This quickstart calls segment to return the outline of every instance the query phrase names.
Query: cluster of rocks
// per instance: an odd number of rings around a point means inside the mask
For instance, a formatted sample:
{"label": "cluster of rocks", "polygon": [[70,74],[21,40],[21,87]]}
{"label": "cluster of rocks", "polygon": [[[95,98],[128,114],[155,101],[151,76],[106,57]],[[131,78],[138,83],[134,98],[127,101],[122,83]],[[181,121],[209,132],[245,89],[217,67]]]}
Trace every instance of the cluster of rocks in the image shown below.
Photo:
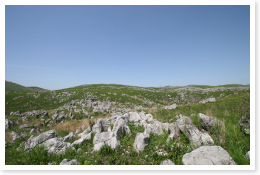
{"label": "cluster of rocks", "polygon": [[43,115],[40,117],[47,117],[48,116],[48,112],[46,110],[42,109],[43,110],[37,110],[29,111],[25,113],[26,115],[36,117],[34,118],[39,118],[40,115]]}
{"label": "cluster of rocks", "polygon": [[[58,154],[66,152],[70,148],[75,149],[73,145],[80,145],[85,140],[90,140],[95,132],[93,140],[93,150],[98,151],[105,145],[114,149],[120,148],[121,146],[118,136],[125,134],[132,134],[128,124],[132,123],[136,126],[141,126],[145,128],[144,132],[136,134],[133,148],[138,152],[142,152],[149,144],[150,138],[150,134],[161,135],[165,132],[169,133],[168,141],[173,139],[177,143],[181,131],[188,139],[192,145],[191,152],[184,155],[182,160],[184,165],[197,165],[201,164],[206,165],[210,164],[225,165],[234,165],[235,163],[226,151],[219,146],[214,146],[214,142],[210,135],[205,131],[201,131],[194,125],[189,117],[185,116],[179,115],[176,122],[166,123],[162,123],[155,119],[153,119],[153,116],[142,111],[141,113],[133,112],[123,113],[119,112],[113,114],[108,120],[101,119],[97,120],[92,127],[87,128],[83,124],[75,133],[71,132],[66,137],[60,137],[55,130],[50,130],[37,136],[31,136],[27,141],[22,143],[25,151],[35,148],[37,146],[43,146],[47,149],[49,153],[56,153]],[[208,131],[214,126],[218,124],[224,124],[214,117],[207,116],[201,113],[198,116],[202,123],[203,128]],[[59,113],[57,109],[52,117],[53,121],[57,122],[67,117],[67,115],[63,110]],[[40,110],[27,112],[29,116],[45,115],[47,111],[43,110]],[[76,159],[71,160],[67,159],[59,163],[62,165],[79,164]],[[21,130],[23,128],[31,129],[31,133],[39,131],[39,127],[35,127],[31,128],[28,124],[18,126]],[[164,149],[156,149],[156,154],[163,156],[167,156],[168,154]],[[16,122],[6,119],[6,129],[17,124]],[[166,160],[160,163],[162,165],[175,165],[171,160]],[[12,132],[13,141],[21,136],[19,134]],[[22,115],[19,111],[15,115]],[[74,141],[75,137],[79,138]],[[76,104],[72,101],[72,105]],[[245,121],[245,119],[241,119],[241,121]]]}

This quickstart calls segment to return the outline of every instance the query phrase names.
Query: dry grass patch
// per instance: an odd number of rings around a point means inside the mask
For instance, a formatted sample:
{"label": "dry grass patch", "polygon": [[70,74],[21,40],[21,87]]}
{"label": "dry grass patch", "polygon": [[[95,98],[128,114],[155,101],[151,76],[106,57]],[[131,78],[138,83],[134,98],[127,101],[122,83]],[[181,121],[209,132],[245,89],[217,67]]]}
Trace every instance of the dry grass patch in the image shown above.
{"label": "dry grass patch", "polygon": [[10,133],[12,132],[6,132],[5,135],[5,141],[7,142],[11,142],[13,139]]}
{"label": "dry grass patch", "polygon": [[230,115],[228,110],[225,110],[224,113],[225,116],[229,116]]}
{"label": "dry grass patch", "polygon": [[87,119],[85,119],[81,121],[74,121],[76,120],[65,122],[66,123],[61,123],[54,126],[53,129],[54,129],[58,132],[59,131],[63,131],[61,130],[65,131],[74,132],[74,134],[76,130],[83,125],[85,125],[87,128],[89,125],[89,120]]}
{"label": "dry grass patch", "polygon": [[206,115],[209,116],[213,116],[213,114],[211,110],[207,109],[206,111]]}

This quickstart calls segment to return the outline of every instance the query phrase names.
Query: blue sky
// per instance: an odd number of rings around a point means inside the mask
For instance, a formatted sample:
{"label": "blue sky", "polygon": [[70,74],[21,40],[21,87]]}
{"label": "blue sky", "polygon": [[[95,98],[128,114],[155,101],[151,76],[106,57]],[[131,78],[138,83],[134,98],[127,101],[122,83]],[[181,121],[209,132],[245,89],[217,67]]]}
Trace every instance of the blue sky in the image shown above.
{"label": "blue sky", "polygon": [[239,83],[237,84],[250,84],[250,6],[177,6],[171,5],[169,6],[6,6],[5,11],[5,79],[26,86],[37,86],[48,89],[53,90],[71,87],[84,84],[113,83],[129,85],[159,87],[157,86],[176,85],[182,86],[191,84],[216,85]]}

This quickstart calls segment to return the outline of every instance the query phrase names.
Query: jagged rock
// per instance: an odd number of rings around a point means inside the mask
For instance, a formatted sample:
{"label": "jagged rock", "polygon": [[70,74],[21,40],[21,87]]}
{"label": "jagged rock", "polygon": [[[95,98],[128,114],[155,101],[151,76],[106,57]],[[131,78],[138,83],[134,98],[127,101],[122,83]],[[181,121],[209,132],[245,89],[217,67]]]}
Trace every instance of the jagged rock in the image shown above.
{"label": "jagged rock", "polygon": [[90,133],[82,135],[81,134],[81,138],[73,142],[72,145],[78,144],[81,145],[84,140],[88,140],[91,139],[91,138],[93,134],[93,132],[90,132]]}
{"label": "jagged rock", "polygon": [[89,125],[87,129],[86,129],[81,133],[76,136],[81,137],[82,137],[86,135],[91,132],[91,129]]}
{"label": "jagged rock", "polygon": [[103,131],[104,130],[105,130],[106,125],[106,121],[105,120],[101,118],[102,119],[98,119],[96,123],[93,125],[92,130],[94,132],[99,133]]}
{"label": "jagged rock", "polygon": [[169,159],[167,160],[165,160],[160,163],[160,165],[176,165]]}
{"label": "jagged rock", "polygon": [[148,133],[152,133],[151,132],[157,135],[162,135],[163,134],[163,130],[161,129],[163,129],[161,124],[157,123],[153,123],[155,124],[147,124],[147,128],[145,129],[145,133],[150,134]]}
{"label": "jagged rock", "polygon": [[171,125],[170,123],[170,132],[171,130],[169,137],[168,135],[167,143],[169,140],[173,140],[179,138],[180,133],[180,129],[178,127],[176,123],[172,123]]}
{"label": "jagged rock", "polygon": [[201,146],[201,147],[196,149],[189,153],[187,153],[183,156],[182,161],[184,165],[236,165],[226,150],[219,146]]}
{"label": "jagged rock", "polygon": [[22,124],[24,125],[20,125],[19,128],[20,129],[25,128],[29,128],[31,127],[27,124]]}
{"label": "jagged rock", "polygon": [[73,160],[69,159],[65,159],[59,164],[62,165],[79,165],[79,163],[77,159],[71,159]]}
{"label": "jagged rock", "polygon": [[74,136],[73,132],[71,132],[66,136],[64,136],[63,141],[63,142],[72,141],[73,141],[74,137]]}
{"label": "jagged rock", "polygon": [[25,150],[31,149],[40,144],[52,138],[58,137],[58,133],[54,130],[50,130],[41,134],[36,137],[33,136],[28,139],[25,144]]}
{"label": "jagged rock", "polygon": [[53,115],[52,118],[54,121],[58,116],[57,112],[56,114]]}
{"label": "jagged rock", "polygon": [[250,135],[250,119],[245,117],[241,117],[240,121],[239,119],[239,124],[242,131],[246,134]]}
{"label": "jagged rock", "polygon": [[16,125],[17,125],[19,124],[11,120],[7,119],[5,119],[5,129],[7,129]]}
{"label": "jagged rock", "polygon": [[204,133],[198,130],[199,129],[195,126],[193,124],[190,118],[189,118],[185,116],[177,120],[176,123],[179,128],[186,136],[194,146],[198,146],[212,144],[214,143],[213,139],[207,134],[209,133]]}
{"label": "jagged rock", "polygon": [[174,104],[170,106],[165,106],[165,109],[174,109],[178,106],[175,104]]}
{"label": "jagged rock", "polygon": [[[13,143],[16,139],[21,138],[21,135],[13,131],[11,131],[10,135],[12,138]],[[22,138],[23,137],[26,135],[22,134]]]}
{"label": "jagged rock", "polygon": [[117,118],[117,119],[114,125],[112,132],[114,132],[115,136],[117,136],[127,133],[127,134],[131,134],[130,128],[127,126],[128,120],[128,118],[126,118],[122,116],[122,117]]}
{"label": "jagged rock", "polygon": [[122,113],[120,112],[118,112],[114,114],[107,120],[107,124],[114,124],[116,122],[117,118],[122,116]]}
{"label": "jagged rock", "polygon": [[139,120],[144,120],[150,122],[153,120],[153,116],[151,114],[147,114],[143,111],[139,113],[139,115],[141,119]]}
{"label": "jagged rock", "polygon": [[48,151],[48,153],[58,153],[56,154],[64,153],[70,148],[72,147],[72,144],[67,142],[62,142],[63,138],[54,137],[56,138],[52,138],[47,140],[43,143],[43,145]]}
{"label": "jagged rock", "polygon": [[198,116],[202,121],[203,128],[207,129],[205,130],[209,130],[215,125],[220,125],[223,123],[216,118],[217,117],[206,116],[205,114],[199,113]]}
{"label": "jagged rock", "polygon": [[11,112],[10,115],[21,115],[21,111],[17,111],[15,112]]}
{"label": "jagged rock", "polygon": [[133,146],[134,148],[137,152],[142,151],[147,147],[149,142],[150,136],[150,135],[144,132],[145,133],[137,133],[136,136]]}
{"label": "jagged rock", "polygon": [[129,112],[130,117],[129,115],[129,121],[132,122],[138,122],[142,119],[141,118],[137,112]]}
{"label": "jagged rock", "polygon": [[118,139],[113,132],[101,132],[103,133],[98,133],[94,136],[93,141],[94,146],[94,150],[97,151],[105,144],[109,146],[113,149],[115,149],[121,147],[120,141]]}

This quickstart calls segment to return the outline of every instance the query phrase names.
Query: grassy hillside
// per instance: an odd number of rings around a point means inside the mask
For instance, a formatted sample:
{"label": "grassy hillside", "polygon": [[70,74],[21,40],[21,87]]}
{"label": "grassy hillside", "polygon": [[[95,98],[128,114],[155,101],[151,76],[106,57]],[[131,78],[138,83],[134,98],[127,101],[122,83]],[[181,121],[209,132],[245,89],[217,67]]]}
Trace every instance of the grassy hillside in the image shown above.
{"label": "grassy hillside", "polygon": [[13,91],[20,92],[24,92],[37,91],[41,91],[45,90],[45,89],[37,87],[26,87],[12,82],[6,81],[5,82],[5,91],[15,92]]}
{"label": "grassy hillside", "polygon": [[[80,145],[75,145],[74,149],[70,149],[64,154],[59,155],[54,153],[50,154],[42,147],[26,152],[17,149],[23,141],[27,140],[32,135],[38,135],[43,132],[48,130],[55,129],[62,138],[71,132],[75,132],[83,123],[86,127],[91,126],[100,118],[107,120],[114,112],[108,113],[94,112],[92,108],[85,105],[75,104],[76,109],[88,110],[88,115],[62,108],[64,104],[74,101],[79,102],[89,96],[95,96],[97,101],[104,102],[108,101],[115,102],[110,108],[124,109],[127,108],[133,111],[141,112],[142,110],[148,114],[152,114],[154,119],[164,123],[171,123],[177,120],[176,116],[181,114],[190,117],[195,125],[199,130],[204,132],[201,122],[198,118],[198,113],[202,113],[207,115],[215,117],[224,123],[223,127],[216,127],[208,132],[214,141],[215,145],[220,146],[226,150],[238,165],[245,165],[250,164],[250,160],[244,156],[250,149],[250,135],[246,135],[240,128],[238,123],[242,115],[250,119],[250,88],[238,85],[228,85],[213,87],[197,86],[157,88],[155,87],[142,87],[113,84],[95,84],[91,85],[83,85],[75,87],[53,91],[35,93],[21,92],[15,93],[11,92],[5,95],[5,114],[11,121],[17,121],[21,124],[28,124],[30,129],[22,128],[18,125],[6,130],[5,141],[11,143],[6,145],[5,156],[5,164],[28,164],[45,165],[49,163],[58,164],[64,159],[77,159],[81,165],[105,165],[109,164],[116,165],[158,165],[163,160],[170,159],[177,165],[181,165],[183,155],[191,151],[192,145],[182,131],[178,140],[166,141],[170,133],[164,132],[160,137],[151,133],[150,138],[149,145],[143,152],[137,153],[133,148],[135,137],[138,132],[144,132],[145,128],[142,126],[137,126],[132,123],[128,123],[132,134],[121,135],[119,138],[122,147],[112,151],[109,147],[104,147],[98,152],[93,151],[93,135],[90,140],[86,140]],[[10,115],[10,112],[21,111],[24,115],[26,111],[38,110],[45,109],[50,114],[46,117],[36,118],[32,116],[28,116],[28,121],[24,121],[19,115]],[[52,122],[54,113],[58,109],[59,115],[63,110],[68,116],[71,111],[75,118],[73,119],[67,118],[61,122]],[[24,139],[18,139],[12,144],[10,134],[12,131],[25,134]],[[41,132],[36,134],[29,131],[36,123],[40,126]],[[164,156],[156,154],[156,147],[164,150],[169,154]],[[198,103],[204,99],[211,98],[216,98],[216,102]],[[165,109],[165,107],[175,103],[177,104],[177,109]],[[137,109],[140,105],[144,109]],[[21,96],[23,98],[14,99]],[[77,136],[71,143],[77,139]]]}

